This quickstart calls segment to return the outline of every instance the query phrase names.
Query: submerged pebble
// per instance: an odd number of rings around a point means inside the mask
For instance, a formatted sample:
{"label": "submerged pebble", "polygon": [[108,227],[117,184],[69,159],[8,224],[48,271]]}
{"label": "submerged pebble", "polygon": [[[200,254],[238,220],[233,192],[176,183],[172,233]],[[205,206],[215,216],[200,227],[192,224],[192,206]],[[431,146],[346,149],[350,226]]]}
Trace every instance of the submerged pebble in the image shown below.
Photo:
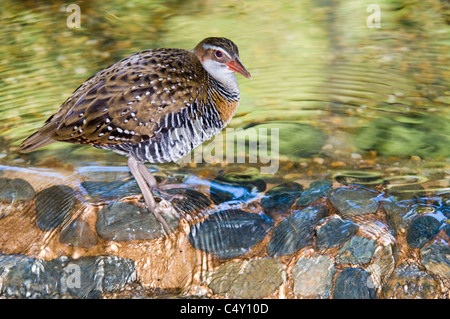
{"label": "submerged pebble", "polygon": [[17,201],[29,201],[33,199],[35,195],[35,192],[32,186],[25,180],[18,178],[14,179],[4,178],[0,178],[0,202],[6,202],[11,203]]}
{"label": "submerged pebble", "polygon": [[332,282],[336,269],[331,258],[327,256],[319,255],[321,256],[309,257],[310,258],[300,257],[292,271],[292,278],[294,282],[294,294],[299,297],[320,298],[328,298],[331,296]]}
{"label": "submerged pebble", "polygon": [[254,196],[253,193],[263,192],[266,188],[266,183],[258,174],[250,173],[240,173],[233,172],[217,177],[211,181],[210,188],[210,196],[214,203],[218,204],[230,201],[244,201],[250,197]]}
{"label": "submerged pebble", "polygon": [[350,218],[355,216],[374,213],[376,212],[379,206],[376,193],[363,188],[351,188],[344,187],[333,190],[329,198],[331,202],[341,216]]}
{"label": "submerged pebble", "polygon": [[376,241],[368,238],[358,236],[354,236],[348,241],[347,241],[339,251],[336,257],[336,263],[353,264],[365,264],[370,262],[373,256],[375,249],[377,245]]}
{"label": "submerged pebble", "polygon": [[350,221],[339,218],[332,218],[319,227],[316,232],[317,236],[316,246],[318,250],[326,249],[338,246],[342,244],[352,237],[358,231],[359,227],[358,225]]}
{"label": "submerged pebble", "polygon": [[297,183],[293,182],[288,182],[279,185],[273,188],[266,192],[264,197],[261,200],[261,205],[266,213],[270,216],[274,214],[278,214],[287,213],[289,209],[295,201],[300,195],[303,190],[303,186]]}
{"label": "submerged pebble", "polygon": [[[164,231],[162,226],[153,214],[149,212],[147,208],[140,207],[127,203],[119,202],[115,202],[103,208],[98,214],[96,225],[98,235],[105,240],[121,241],[140,240],[150,240],[159,237],[164,236]],[[178,227],[179,221],[179,216],[163,216],[166,220],[170,228],[174,230]]]}
{"label": "submerged pebble", "polygon": [[129,181],[113,181],[109,182],[105,181],[85,181],[80,184],[88,193],[92,198],[105,199],[118,199],[123,198],[129,196],[141,194],[139,187],[134,179]]}
{"label": "submerged pebble", "polygon": [[323,206],[316,206],[318,207],[307,208],[296,212],[283,220],[274,228],[272,237],[267,247],[267,251],[270,256],[279,256],[291,254],[313,243],[314,230],[319,221],[328,214],[328,209]]}
{"label": "submerged pebble", "polygon": [[408,229],[406,238],[409,246],[415,248],[421,248],[438,233],[440,228],[441,224],[437,219],[431,216],[419,216],[414,219]]}
{"label": "submerged pebble", "polygon": [[253,246],[262,240],[273,226],[273,222],[266,215],[250,213],[239,209],[233,210],[225,210],[214,213],[201,222],[191,226],[188,238],[193,247],[213,254],[222,259],[234,258],[244,254],[250,250]]}
{"label": "submerged pebble", "polygon": [[333,299],[377,299],[376,289],[373,283],[369,273],[363,269],[359,268],[346,268],[338,274],[335,283],[333,291]]}
{"label": "submerged pebble", "polygon": [[326,197],[332,190],[332,181],[326,180],[319,180],[311,183],[301,194],[296,203],[296,205],[301,206],[308,206],[317,199],[321,197]]}
{"label": "submerged pebble", "polygon": [[37,194],[35,203],[37,215],[37,224],[39,228],[46,231],[55,229],[61,225],[65,220],[69,218],[78,201],[76,198],[76,191],[65,185],[55,185],[41,191]]}
{"label": "submerged pebble", "polygon": [[438,275],[444,278],[450,279],[450,246],[445,244],[431,244],[421,248],[420,253],[422,263],[428,271],[436,275]]}
{"label": "submerged pebble", "polygon": [[208,285],[214,294],[225,296],[229,298],[261,298],[266,297],[274,293],[284,281],[285,275],[282,264],[278,260],[270,258],[264,258],[266,259],[245,260],[227,263],[221,266],[210,274],[208,280]]}
{"label": "submerged pebble", "polygon": [[414,264],[405,263],[398,265],[381,290],[381,297],[387,299],[415,299],[419,298],[424,299],[434,299],[438,295],[442,293],[442,284],[426,272],[419,270],[418,266]]}
{"label": "submerged pebble", "polygon": [[97,244],[97,234],[92,230],[91,230],[89,226],[84,220],[78,218],[73,221],[66,227],[62,229],[60,235],[59,239],[61,243],[64,243],[72,245],[76,247],[88,248]]}
{"label": "submerged pebble", "polygon": [[136,280],[135,266],[134,261],[114,256],[104,256],[82,257],[75,259],[63,256],[52,260],[46,260],[20,255],[0,255],[0,277],[2,281],[1,291],[3,296],[18,298],[61,298],[65,297],[80,298],[100,298],[103,292],[110,292],[119,290]]}

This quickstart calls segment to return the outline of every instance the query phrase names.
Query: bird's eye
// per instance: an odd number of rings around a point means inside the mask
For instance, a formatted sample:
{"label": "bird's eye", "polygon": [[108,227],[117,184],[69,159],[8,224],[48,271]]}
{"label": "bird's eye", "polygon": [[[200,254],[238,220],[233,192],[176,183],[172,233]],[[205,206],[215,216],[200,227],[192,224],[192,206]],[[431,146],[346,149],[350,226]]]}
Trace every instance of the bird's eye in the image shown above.
{"label": "bird's eye", "polygon": [[217,58],[221,58],[223,55],[223,53],[219,50],[218,49],[215,53],[215,54]]}

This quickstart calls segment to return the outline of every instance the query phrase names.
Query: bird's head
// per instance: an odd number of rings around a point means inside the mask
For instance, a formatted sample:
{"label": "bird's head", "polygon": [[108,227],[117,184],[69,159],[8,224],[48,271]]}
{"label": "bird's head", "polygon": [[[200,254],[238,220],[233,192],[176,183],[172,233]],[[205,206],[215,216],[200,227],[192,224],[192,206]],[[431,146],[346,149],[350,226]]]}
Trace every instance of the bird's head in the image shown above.
{"label": "bird's head", "polygon": [[241,62],[239,58],[239,52],[237,47],[230,39],[215,37],[210,37],[203,40],[194,48],[194,52],[202,64],[204,68],[212,77],[223,83],[230,81],[230,76],[235,79],[234,72],[236,72],[244,76],[249,79],[251,79],[251,75]]}

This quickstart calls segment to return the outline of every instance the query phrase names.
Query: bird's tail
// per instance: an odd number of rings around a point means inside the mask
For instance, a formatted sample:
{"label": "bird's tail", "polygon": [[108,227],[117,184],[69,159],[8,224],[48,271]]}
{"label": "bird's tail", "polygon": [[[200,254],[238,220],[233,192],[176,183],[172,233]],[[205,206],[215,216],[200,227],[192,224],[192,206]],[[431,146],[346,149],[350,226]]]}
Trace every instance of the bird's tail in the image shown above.
{"label": "bird's tail", "polygon": [[28,153],[33,151],[37,149],[52,143],[56,141],[55,140],[43,134],[39,131],[37,131],[29,137],[24,141],[22,143],[20,146],[20,152],[23,153]]}

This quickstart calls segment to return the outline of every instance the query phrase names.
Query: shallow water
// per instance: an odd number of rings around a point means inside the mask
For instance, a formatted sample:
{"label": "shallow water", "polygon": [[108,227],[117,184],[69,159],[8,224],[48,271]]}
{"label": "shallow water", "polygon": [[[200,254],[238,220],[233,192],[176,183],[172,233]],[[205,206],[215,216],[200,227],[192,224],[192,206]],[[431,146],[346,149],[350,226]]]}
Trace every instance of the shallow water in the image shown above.
{"label": "shallow water", "polygon": [[[381,28],[371,28],[367,21],[369,1],[304,1],[300,2],[236,1],[184,2],[170,1],[78,1],[81,11],[80,29],[67,27],[66,3],[41,1],[29,2],[2,1],[0,5],[0,144],[0,200],[0,297],[152,297],[179,296],[267,298],[448,298],[450,293],[449,238],[449,118],[450,90],[448,6],[443,1],[431,0],[416,2],[378,0]],[[174,199],[168,193],[155,195],[172,203],[177,213],[170,217],[176,232],[170,237],[164,237],[158,224],[140,206],[140,193],[129,173],[124,157],[85,146],[56,143],[27,155],[18,154],[19,143],[41,126],[80,84],[90,76],[131,53],[154,47],[193,48],[202,38],[212,35],[230,37],[239,47],[241,60],[253,76],[251,81],[239,76],[242,102],[227,131],[177,164],[147,165],[161,181],[188,183],[188,189],[174,191],[185,195],[185,200]],[[88,270],[77,287],[76,269]],[[71,279],[75,289],[56,284]],[[358,289],[347,288],[345,282],[353,282]]]}

